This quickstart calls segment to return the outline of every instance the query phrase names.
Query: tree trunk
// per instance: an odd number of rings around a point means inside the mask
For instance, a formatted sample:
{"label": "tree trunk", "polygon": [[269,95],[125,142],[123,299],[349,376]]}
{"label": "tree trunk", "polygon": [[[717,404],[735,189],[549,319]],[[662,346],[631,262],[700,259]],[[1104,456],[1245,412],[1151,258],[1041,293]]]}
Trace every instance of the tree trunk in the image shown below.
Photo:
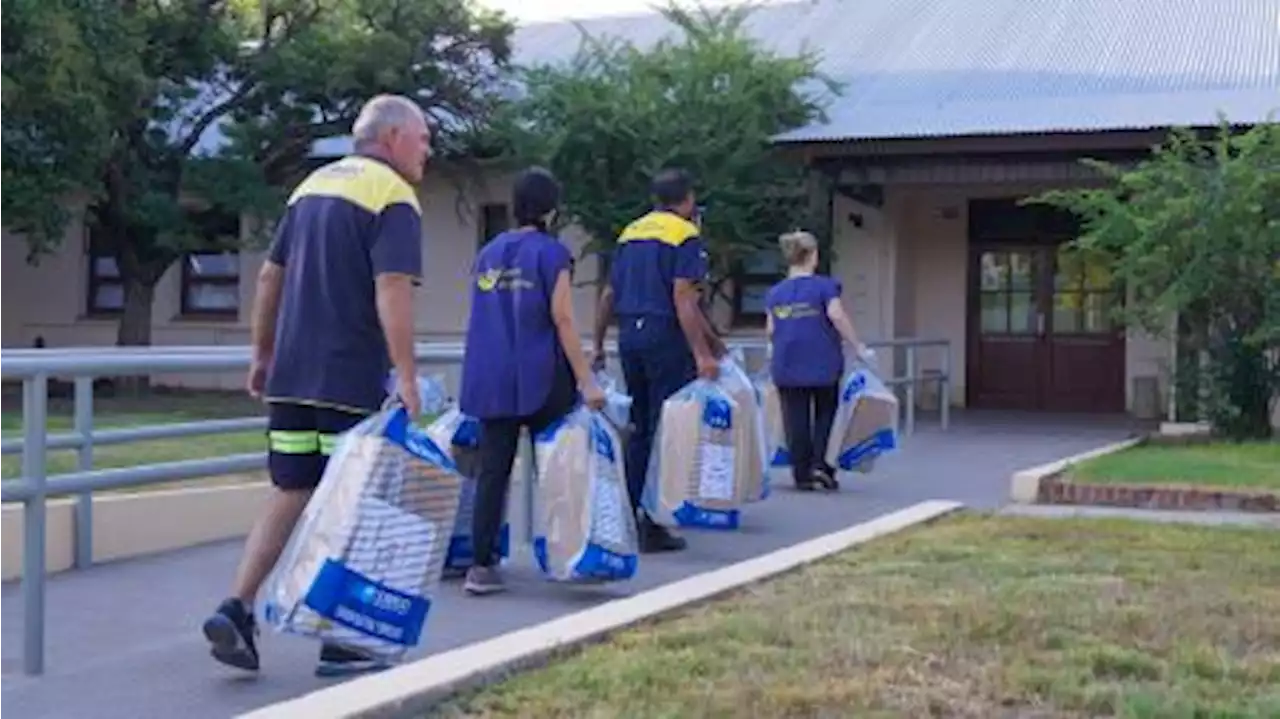
{"label": "tree trunk", "polygon": [[[156,285],[131,276],[124,272],[123,283],[124,298],[122,314],[119,321],[117,337],[117,347],[151,346],[153,304]],[[141,395],[147,393],[150,387],[150,376],[118,377],[122,394]]]}

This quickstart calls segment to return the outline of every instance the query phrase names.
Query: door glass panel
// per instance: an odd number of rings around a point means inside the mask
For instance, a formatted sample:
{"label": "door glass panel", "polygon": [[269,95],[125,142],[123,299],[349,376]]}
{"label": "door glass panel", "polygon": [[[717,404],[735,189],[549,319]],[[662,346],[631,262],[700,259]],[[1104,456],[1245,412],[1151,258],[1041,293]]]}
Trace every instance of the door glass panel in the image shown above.
{"label": "door glass panel", "polygon": [[1079,331],[1081,323],[1082,295],[1076,292],[1057,292],[1054,297],[1053,321],[1052,328],[1055,333],[1071,333]]}
{"label": "door glass panel", "polygon": [[1015,252],[1009,254],[1010,273],[1009,288],[1015,290],[1030,290],[1033,286],[1035,280],[1034,275],[1034,265],[1031,253]]}
{"label": "door glass panel", "polygon": [[980,289],[985,291],[1002,290],[1008,287],[1008,257],[1005,253],[991,252],[985,252],[981,254],[980,271]]}
{"label": "door glass panel", "polygon": [[1085,295],[1084,310],[1084,331],[1091,333],[1105,333],[1112,330],[1111,313],[1113,309],[1111,305],[1114,296],[1110,293],[1091,293]]}
{"label": "door glass panel", "polygon": [[1090,257],[1084,268],[1084,282],[1086,290],[1107,290],[1112,288],[1113,282],[1111,267],[1104,257]]}
{"label": "door glass panel", "polygon": [[1081,255],[1078,251],[1061,246],[1057,251],[1054,284],[1055,290],[1079,290],[1082,284],[1084,269],[1084,262]]}
{"label": "door glass panel", "polygon": [[1033,292],[1010,292],[1009,333],[1032,333],[1036,331],[1036,309],[1035,296]]}
{"label": "door glass panel", "polygon": [[981,306],[980,319],[980,331],[989,334],[1003,334],[1009,332],[1009,325],[1007,311],[1008,294],[1001,292],[983,292],[980,297]]}

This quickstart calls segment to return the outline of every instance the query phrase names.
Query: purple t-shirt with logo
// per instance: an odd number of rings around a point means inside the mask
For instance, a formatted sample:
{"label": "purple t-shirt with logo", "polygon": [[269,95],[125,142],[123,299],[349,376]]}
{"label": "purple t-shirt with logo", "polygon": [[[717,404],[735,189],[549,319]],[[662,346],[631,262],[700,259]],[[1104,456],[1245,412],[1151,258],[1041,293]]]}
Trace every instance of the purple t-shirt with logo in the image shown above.
{"label": "purple t-shirt with logo", "polygon": [[844,362],[840,335],[828,317],[826,309],[831,299],[841,296],[842,288],[838,281],[826,276],[811,275],[788,278],[773,286],[766,295],[766,306],[773,323],[771,372],[774,383],[780,387],[819,387],[837,384],[843,371]]}
{"label": "purple t-shirt with logo", "polygon": [[475,262],[471,280],[471,309],[464,354],[460,402],[461,412],[482,419],[526,417],[540,410],[547,401],[557,373],[566,362],[556,331],[550,306],[558,274],[571,268],[571,252],[554,236],[535,230],[506,231],[484,246]]}

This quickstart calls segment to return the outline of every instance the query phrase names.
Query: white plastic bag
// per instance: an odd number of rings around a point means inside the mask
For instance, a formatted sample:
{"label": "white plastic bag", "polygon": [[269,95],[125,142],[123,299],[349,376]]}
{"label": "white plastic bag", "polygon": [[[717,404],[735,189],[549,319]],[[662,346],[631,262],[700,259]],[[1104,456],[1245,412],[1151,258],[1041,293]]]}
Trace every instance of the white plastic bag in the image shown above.
{"label": "white plastic bag", "polygon": [[650,458],[643,502],[648,513],[661,523],[712,529],[736,530],[740,523],[740,509],[744,504],[758,500],[768,495],[762,413],[756,389],[735,362],[726,359],[721,366],[721,376],[715,383],[698,378],[664,401]]}
{"label": "white plastic bag", "polygon": [[[461,412],[456,405],[449,405],[427,429],[427,433],[437,445],[451,457],[462,478],[460,500],[443,569],[450,574],[463,572],[474,564],[474,547],[472,539],[472,525],[474,513],[478,470],[479,421]],[[508,558],[510,549],[510,524],[504,521],[499,534],[497,551],[500,558]]]}
{"label": "white plastic bag", "polygon": [[869,366],[857,366],[841,383],[839,401],[825,455],[826,463],[840,470],[865,473],[871,471],[878,457],[897,448],[897,421],[899,405],[896,395],[888,389]]}
{"label": "white plastic bag", "polygon": [[[445,388],[443,376],[439,374],[431,375],[420,375],[418,379],[418,391],[421,414],[426,417],[433,417],[445,410],[448,399],[448,394]],[[390,397],[395,398],[397,373],[393,368],[389,373],[385,386],[385,390]],[[420,418],[414,418],[415,422]]]}
{"label": "white plastic bag", "polygon": [[763,423],[766,441],[767,468],[784,468],[792,465],[785,435],[785,428],[783,424],[780,395],[767,370],[757,377],[756,384],[761,398],[764,419]]}
{"label": "white plastic bag", "polygon": [[606,402],[602,412],[618,431],[627,430],[630,424],[630,411],[633,401],[630,395],[621,389],[618,382],[606,372],[600,371],[595,373],[595,381],[605,394]]}
{"label": "white plastic bag", "polygon": [[627,580],[635,575],[638,564],[638,545],[636,524],[629,501],[620,441],[611,423],[602,414],[580,407],[534,437],[537,469],[534,528],[534,554],[540,570],[550,580],[564,582],[606,582]]}
{"label": "white plastic bag", "polygon": [[458,504],[460,480],[449,457],[423,432],[414,427],[405,409],[397,404],[370,417],[343,436],[266,585],[264,617],[276,630],[332,641],[390,661],[398,658],[419,643],[444,560]]}
{"label": "white plastic bag", "polygon": [[763,501],[770,495],[769,476],[770,448],[765,426],[766,421],[763,395],[760,388],[748,375],[743,367],[744,362],[740,349],[721,360],[719,384],[730,396],[735,398],[742,407],[741,418],[750,425],[744,436],[747,446],[739,451],[751,453],[740,467],[742,472],[752,472],[753,476],[737,479],[745,485],[743,500],[747,502]]}

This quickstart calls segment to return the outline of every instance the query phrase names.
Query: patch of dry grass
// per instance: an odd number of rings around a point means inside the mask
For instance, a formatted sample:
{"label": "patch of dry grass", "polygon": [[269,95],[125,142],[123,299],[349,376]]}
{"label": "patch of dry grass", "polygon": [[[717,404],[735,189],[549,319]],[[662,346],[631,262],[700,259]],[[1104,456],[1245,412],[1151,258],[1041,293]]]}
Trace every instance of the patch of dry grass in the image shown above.
{"label": "patch of dry grass", "polygon": [[1043,718],[1116,716],[1146,719],[1280,717],[1280,531],[1164,525],[1114,520],[1044,520],[963,515],[877,542],[658,624],[629,631],[573,657],[439,707],[433,717],[904,717]]}

